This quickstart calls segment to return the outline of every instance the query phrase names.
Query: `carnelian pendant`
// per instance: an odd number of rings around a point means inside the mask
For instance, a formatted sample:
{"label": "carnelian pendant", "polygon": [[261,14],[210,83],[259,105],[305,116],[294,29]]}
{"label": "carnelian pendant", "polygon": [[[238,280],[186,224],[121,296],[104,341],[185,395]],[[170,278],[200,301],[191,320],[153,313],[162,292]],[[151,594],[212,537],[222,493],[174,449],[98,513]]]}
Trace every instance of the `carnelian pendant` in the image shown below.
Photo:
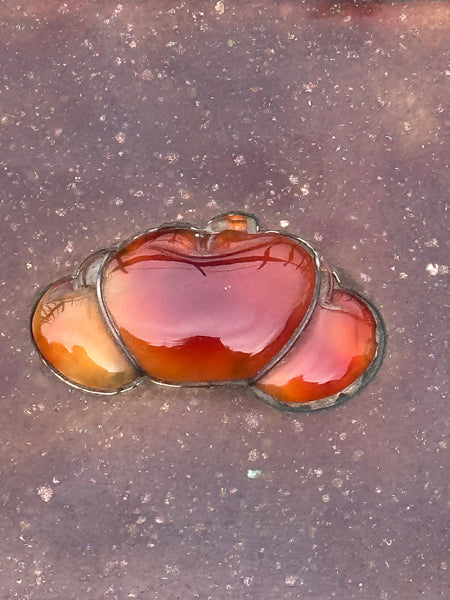
{"label": "carnelian pendant", "polygon": [[115,393],[131,387],[145,377],[160,383],[183,386],[208,386],[228,383],[250,385],[258,396],[279,408],[294,410],[321,408],[335,404],[358,391],[374,373],[381,361],[385,338],[382,320],[375,308],[358,295],[341,289],[334,274],[308,243],[295,236],[279,232],[261,231],[255,218],[244,213],[231,213],[212,219],[203,230],[181,224],[165,225],[133,238],[117,250],[101,251],[88,258],[73,277],[57,282],[45,290],[34,308],[31,325],[34,342],[45,362],[69,384],[96,393]]}

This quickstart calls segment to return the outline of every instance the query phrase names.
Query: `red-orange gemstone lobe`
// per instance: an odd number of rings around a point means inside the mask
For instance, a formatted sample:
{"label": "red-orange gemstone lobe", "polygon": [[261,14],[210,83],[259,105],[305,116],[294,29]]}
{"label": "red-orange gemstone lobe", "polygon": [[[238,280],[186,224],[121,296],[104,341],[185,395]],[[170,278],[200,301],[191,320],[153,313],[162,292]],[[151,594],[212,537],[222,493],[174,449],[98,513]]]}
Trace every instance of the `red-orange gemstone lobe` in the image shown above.
{"label": "red-orange gemstone lobe", "polygon": [[367,304],[361,299],[343,290],[335,290],[332,294],[330,304],[325,306],[317,306],[310,321],[296,343],[280,363],[276,365],[256,383],[256,387],[280,401],[287,403],[299,403],[322,399],[339,393],[356,380],[367,368],[374,358],[377,349],[376,330],[376,323],[373,315]]}
{"label": "red-orange gemstone lobe", "polygon": [[51,286],[43,295],[37,305],[32,317],[32,331],[35,342],[44,359],[61,374],[74,383],[82,387],[108,392],[112,392],[130,384],[138,377],[137,373],[117,347],[107,328],[99,310],[95,290],[88,287],[77,287],[75,279],[64,279]]}
{"label": "red-orange gemstone lobe", "polygon": [[180,228],[166,228],[139,237],[116,253],[105,269],[103,285],[104,300],[123,341],[144,371],[153,378],[170,383],[193,383],[243,380],[254,376],[284,347],[300,324],[312,302],[317,277],[314,258],[300,243],[286,236],[269,233],[249,233],[238,230],[228,230],[217,233],[198,232]]}

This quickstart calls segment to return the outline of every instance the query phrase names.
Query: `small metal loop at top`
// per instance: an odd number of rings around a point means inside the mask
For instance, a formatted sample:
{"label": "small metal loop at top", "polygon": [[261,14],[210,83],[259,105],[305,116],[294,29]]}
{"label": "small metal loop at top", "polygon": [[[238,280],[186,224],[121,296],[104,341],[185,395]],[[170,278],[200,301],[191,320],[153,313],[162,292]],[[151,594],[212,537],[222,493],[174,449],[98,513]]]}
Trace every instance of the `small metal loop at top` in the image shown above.
{"label": "small metal loop at top", "polygon": [[243,212],[230,212],[215,217],[208,222],[205,228],[206,233],[219,233],[226,230],[241,231],[246,232],[251,234],[259,232],[259,224],[257,219],[253,215]]}

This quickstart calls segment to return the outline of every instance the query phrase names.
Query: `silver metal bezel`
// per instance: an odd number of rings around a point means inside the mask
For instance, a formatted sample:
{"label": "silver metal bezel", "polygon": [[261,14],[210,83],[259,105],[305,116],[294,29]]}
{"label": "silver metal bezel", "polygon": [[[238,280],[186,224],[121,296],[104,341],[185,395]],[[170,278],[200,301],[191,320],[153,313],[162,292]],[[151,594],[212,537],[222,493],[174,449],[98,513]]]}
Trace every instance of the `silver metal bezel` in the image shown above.
{"label": "silver metal bezel", "polygon": [[[312,246],[306,241],[292,234],[276,230],[268,230],[260,231],[258,221],[254,216],[244,212],[233,212],[233,214],[239,214],[243,216],[249,216],[256,221],[256,231],[250,235],[267,234],[275,234],[292,240],[302,247],[310,256],[314,263],[316,280],[312,298],[309,306],[303,318],[289,340],[283,347],[263,368],[250,378],[241,380],[209,381],[188,382],[180,383],[162,380],[154,377],[150,374],[144,374],[150,382],[171,387],[196,388],[205,388],[234,385],[239,386],[248,386],[260,379],[263,375],[282,359],[299,337],[309,321],[319,299],[322,284],[321,269],[321,259]],[[98,273],[97,280],[97,296],[101,312],[112,335],[130,361],[140,372],[144,373],[143,369],[122,341],[119,330],[105,302],[103,288],[105,279],[104,274],[105,269],[115,253],[119,252],[129,244],[146,235],[172,228],[188,230],[197,233],[209,233],[208,227],[210,222],[219,218],[219,216],[207,223],[206,228],[199,228],[187,224],[169,223],[146,231],[131,237],[112,251],[107,254]]]}
{"label": "silver metal bezel", "polygon": [[[50,283],[38,294],[34,302],[29,321],[29,330],[32,343],[38,355],[44,364],[57,378],[73,388],[81,391],[96,395],[105,396],[111,396],[131,390],[142,382],[145,377],[140,369],[136,371],[138,375],[135,380],[128,384],[114,390],[94,388],[81,385],[72,380],[50,363],[48,361],[41,352],[34,338],[32,324],[33,318],[38,305],[42,298],[50,288],[65,281],[72,282],[79,280],[81,274],[83,269],[83,265],[91,258],[97,254],[105,253],[109,250],[101,250],[86,258],[77,268],[72,277],[67,277],[61,278]],[[128,361],[128,355],[123,352],[123,343],[118,346]],[[110,328],[107,321],[104,322],[111,336]]]}
{"label": "silver metal bezel", "polygon": [[[253,221],[254,231],[248,231],[251,235],[264,234],[276,234],[294,241],[302,247],[312,258],[315,266],[316,281],[311,302],[303,318],[289,340],[277,354],[257,373],[253,377],[243,380],[211,381],[179,383],[160,380],[145,373],[125,344],[105,302],[103,290],[105,269],[116,253],[141,237],[167,229],[175,229],[188,230],[194,233],[214,233],[210,224],[229,214],[224,213],[211,219],[203,229],[187,223],[179,222],[167,223],[133,235],[116,247],[102,249],[90,255],[79,265],[72,277],[62,278],[47,285],[37,298],[33,306],[30,321],[30,331],[33,344],[43,362],[60,380],[78,390],[97,395],[111,396],[131,390],[145,380],[165,387],[184,388],[213,388],[225,386],[249,387],[258,398],[280,410],[295,412],[319,410],[340,404],[360,392],[378,371],[384,357],[386,342],[386,331],[382,317],[374,305],[364,297],[355,292],[347,290],[366,303],[373,315],[376,323],[377,351],[370,365],[358,379],[337,394],[315,401],[300,403],[284,403],[264,392],[255,386],[256,382],[284,358],[297,341],[308,323],[320,299],[329,292],[330,285],[322,275],[322,270],[327,270],[332,276],[335,289],[342,289],[336,272],[325,265],[322,259],[310,243],[293,234],[278,230],[260,230],[258,219],[253,214],[234,210],[233,214],[250,217]],[[65,280],[72,281],[82,278],[86,263],[97,255],[104,258],[99,261],[93,282],[88,283],[86,279],[81,279],[80,283],[95,288],[99,309],[109,333],[124,356],[135,369],[138,375],[133,382],[115,390],[100,390],[82,386],[72,381],[47,361],[38,348],[32,333],[32,319],[38,304],[42,297],[52,286]]]}
{"label": "silver metal bezel", "polygon": [[255,395],[266,403],[282,411],[295,412],[310,412],[330,408],[343,403],[352,398],[364,389],[377,373],[383,361],[386,350],[387,334],[385,325],[381,315],[377,308],[366,298],[362,295],[352,290],[345,290],[365,303],[371,312],[374,318],[376,326],[376,336],[377,348],[374,356],[370,364],[358,378],[341,391],[333,395],[320,399],[307,402],[293,403],[287,403],[281,401],[253,385],[250,386]]}

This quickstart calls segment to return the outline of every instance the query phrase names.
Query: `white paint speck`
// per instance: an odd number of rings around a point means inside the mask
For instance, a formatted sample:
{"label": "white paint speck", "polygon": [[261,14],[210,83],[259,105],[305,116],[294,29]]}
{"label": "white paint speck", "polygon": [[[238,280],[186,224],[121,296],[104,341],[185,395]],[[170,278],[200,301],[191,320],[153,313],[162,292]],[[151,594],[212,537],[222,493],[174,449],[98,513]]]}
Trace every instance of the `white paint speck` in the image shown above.
{"label": "white paint speck", "polygon": [[53,490],[50,485],[46,484],[41,486],[37,489],[37,493],[41,498],[41,500],[47,503],[52,499],[53,494]]}
{"label": "white paint speck", "polygon": [[432,276],[436,276],[439,272],[439,264],[435,263],[429,263],[426,268],[426,271]]}
{"label": "white paint speck", "polygon": [[303,196],[305,196],[309,195],[310,191],[310,187],[308,183],[304,183],[300,189],[300,190]]}
{"label": "white paint speck", "polygon": [[247,477],[250,479],[256,479],[260,477],[262,473],[262,471],[258,469],[248,469],[247,473]]}

